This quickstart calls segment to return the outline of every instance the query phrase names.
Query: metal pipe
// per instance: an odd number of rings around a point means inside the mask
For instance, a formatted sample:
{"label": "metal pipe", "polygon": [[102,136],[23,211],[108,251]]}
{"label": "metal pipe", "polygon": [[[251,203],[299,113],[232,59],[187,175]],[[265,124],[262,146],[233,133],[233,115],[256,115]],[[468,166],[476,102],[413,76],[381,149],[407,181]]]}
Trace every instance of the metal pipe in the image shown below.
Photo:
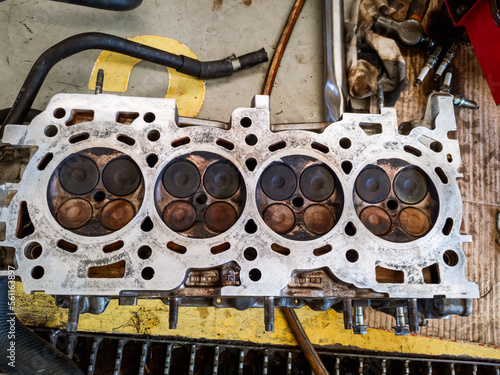
{"label": "metal pipe", "polygon": [[142,4],[143,0],[51,0],[53,1],[89,7],[113,11],[127,11],[132,10],[136,8]]}
{"label": "metal pipe", "polygon": [[343,0],[325,0],[324,18],[325,30],[324,46],[325,64],[326,73],[325,74],[325,84],[324,89],[326,121],[338,121],[346,110],[347,104],[347,84],[345,68],[344,22]]}
{"label": "metal pipe", "polygon": [[22,124],[38,93],[48,73],[55,64],[64,59],[83,51],[92,49],[107,50],[138,58],[147,61],[173,68],[182,73],[204,79],[221,77],[230,75],[235,71],[247,68],[263,62],[267,61],[267,54],[264,49],[238,57],[222,59],[217,61],[203,62],[182,55],[178,55],[134,42],[112,35],[100,33],[84,33],[68,38],[48,49],[37,59],[27,77],[3,125],[0,129],[0,136],[3,136],[3,129],[6,124]]}

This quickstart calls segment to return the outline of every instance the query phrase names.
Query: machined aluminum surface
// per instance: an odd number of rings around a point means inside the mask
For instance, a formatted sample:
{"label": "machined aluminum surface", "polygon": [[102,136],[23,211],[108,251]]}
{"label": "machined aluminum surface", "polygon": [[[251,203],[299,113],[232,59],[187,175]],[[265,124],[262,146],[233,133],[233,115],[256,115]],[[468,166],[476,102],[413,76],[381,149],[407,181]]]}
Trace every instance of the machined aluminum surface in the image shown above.
{"label": "machined aluminum surface", "polygon": [[[220,296],[282,296],[287,286],[304,282],[292,274],[297,271],[329,270],[338,281],[353,291],[349,296],[356,298],[356,291],[370,290],[385,298],[432,298],[437,295],[452,298],[478,298],[478,285],[466,280],[464,269],[466,260],[462,248],[462,243],[472,241],[470,236],[460,234],[462,202],[457,182],[460,157],[458,140],[448,138],[448,132],[456,130],[452,96],[438,93],[430,96],[434,116],[432,125],[414,127],[408,135],[399,134],[395,108],[383,108],[381,114],[360,114],[344,113],[343,119],[328,126],[321,133],[301,130],[272,130],[268,96],[255,96],[253,108],[238,108],[233,112],[227,130],[219,123],[198,120],[190,126],[177,116],[174,100],[101,95],[58,94],[53,98],[44,112],[35,118],[29,126],[11,125],[6,127],[3,142],[14,147],[36,146],[20,182],[2,184],[2,197],[17,191],[9,205],[1,208],[0,219],[6,226],[5,240],[0,242],[3,248],[14,248],[17,266],[16,274],[21,277],[26,292],[43,291],[49,294],[70,295],[117,296],[129,290],[148,296],[175,289],[185,283],[188,271],[214,268],[231,263],[236,270],[236,281],[220,288]],[[100,236],[83,236],[61,227],[49,210],[47,187],[54,171],[69,155],[92,148],[109,148],[127,155],[139,166],[143,178],[144,198],[133,219],[122,229]],[[178,157],[197,152],[207,152],[221,156],[231,162],[241,174],[246,193],[243,211],[229,230],[208,238],[190,238],[167,227],[155,206],[155,187],[168,163]],[[269,228],[258,209],[256,194],[260,178],[266,167],[291,155],[299,155],[321,161],[333,171],[343,192],[342,211],[333,228],[324,235],[301,241],[278,234]],[[439,207],[432,228],[423,236],[407,242],[391,242],[370,232],[361,221],[354,206],[356,178],[365,167],[382,159],[399,159],[417,167],[426,174],[437,192]],[[121,262],[125,262],[124,276],[119,278],[89,277],[89,268]],[[21,202],[25,203],[34,228],[33,233],[19,239],[17,234]],[[397,282],[377,282],[376,267],[399,272],[404,278]],[[73,110],[94,112],[92,121],[66,126]],[[439,273],[438,282],[429,283],[424,280],[423,269],[434,265]],[[130,125],[117,122],[117,112],[140,114]],[[35,242],[43,248],[39,257],[27,256],[26,251]],[[56,245],[61,240],[77,245],[76,252],[65,251]],[[148,245],[152,251],[148,259],[138,257],[138,249]],[[104,253],[103,247],[123,240],[122,248]],[[257,250],[254,260],[245,259],[244,252],[249,246]],[[172,242],[186,248],[183,254],[171,250],[166,245]],[[290,250],[288,255],[271,250],[274,243]],[[154,153],[159,159],[153,167],[148,164],[147,157]],[[250,234],[245,228],[250,219],[255,223],[256,231]],[[53,159],[39,171],[40,164],[49,152]],[[153,229],[142,230],[141,225],[149,216]],[[159,140],[151,141],[147,136],[153,130],[159,132]],[[211,249],[227,242],[225,251],[212,253]],[[356,261],[345,256],[350,249],[359,255]],[[246,161],[255,158],[256,166],[250,171]],[[59,119],[54,116],[61,107],[66,114]],[[313,295],[304,288],[304,296],[325,296],[320,292]],[[75,135],[87,133],[89,138],[80,141]],[[325,253],[314,251],[325,246],[332,250]],[[446,261],[446,251],[454,255],[453,261]],[[254,282],[249,276],[260,272],[260,278]],[[348,226],[355,227],[354,233],[345,233]],[[256,136],[251,143],[245,140],[250,134]],[[43,276],[32,272],[43,267]],[[144,269],[149,269],[149,277],[144,277]],[[308,285],[322,280],[307,280]]]}

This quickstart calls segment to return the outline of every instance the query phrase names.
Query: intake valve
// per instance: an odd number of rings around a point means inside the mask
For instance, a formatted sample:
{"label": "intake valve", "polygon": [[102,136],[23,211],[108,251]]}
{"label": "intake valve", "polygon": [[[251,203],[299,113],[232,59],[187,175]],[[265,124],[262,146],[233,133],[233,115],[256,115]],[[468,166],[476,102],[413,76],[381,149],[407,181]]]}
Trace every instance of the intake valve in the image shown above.
{"label": "intake valve", "polygon": [[141,181],[141,173],[136,163],[129,159],[125,158],[119,158],[111,161],[105,166],[103,173],[103,183],[107,190],[111,193],[118,196],[124,196],[133,193],[138,187]]}
{"label": "intake valve", "polygon": [[236,193],[240,185],[240,180],[239,173],[233,165],[223,162],[212,164],[206,171],[204,177],[204,185],[207,192],[212,196],[219,199],[227,199]]}
{"label": "intake valve", "polygon": [[81,227],[87,223],[90,219],[92,215],[92,207],[89,202],[83,199],[79,198],[67,199],[62,205],[61,205],[57,211],[56,217],[58,222],[64,227],[68,229],[76,229]]}
{"label": "intake valve", "polygon": [[363,170],[358,177],[355,184],[357,192],[361,199],[369,203],[378,203],[385,199],[389,193],[391,184],[387,174],[381,169],[377,167],[370,167]]}
{"label": "intake valve", "polygon": [[102,224],[107,228],[114,231],[121,229],[133,219],[136,213],[135,208],[129,201],[122,199],[117,199],[106,204],[103,208],[101,212],[100,217]]}
{"label": "intake valve", "polygon": [[314,166],[306,169],[302,174],[300,178],[300,187],[303,194],[310,200],[317,202],[323,201],[333,194],[335,186],[333,177],[327,169],[321,166]]}
{"label": "intake valve", "polygon": [[397,197],[402,201],[407,204],[415,204],[421,201],[427,194],[428,189],[426,180],[422,174],[416,170],[412,168],[406,168],[398,173],[395,178],[394,183],[394,191]]}
{"label": "intake valve", "polygon": [[99,178],[99,172],[98,168],[94,162],[88,158],[80,155],[74,155],[64,161],[59,173],[59,180],[62,187],[71,194],[81,195],[89,193],[97,185]]}
{"label": "intake valve", "polygon": [[271,199],[279,201],[287,199],[292,195],[296,188],[296,179],[295,174],[292,169],[284,164],[278,164],[268,167],[261,176],[261,187],[265,194]]}
{"label": "intake valve", "polygon": [[186,161],[177,161],[168,166],[163,176],[163,184],[168,193],[178,198],[185,198],[191,196],[198,189],[200,182],[200,176],[198,168],[190,162]]}

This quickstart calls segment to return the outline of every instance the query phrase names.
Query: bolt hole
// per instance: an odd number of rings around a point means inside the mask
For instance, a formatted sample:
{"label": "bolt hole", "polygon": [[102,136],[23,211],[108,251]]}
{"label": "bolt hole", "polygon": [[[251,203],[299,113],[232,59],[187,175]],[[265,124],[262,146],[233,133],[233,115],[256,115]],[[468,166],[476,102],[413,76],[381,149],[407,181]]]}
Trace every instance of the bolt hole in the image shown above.
{"label": "bolt hole", "polygon": [[58,128],[54,125],[49,125],[45,128],[44,133],[47,137],[54,137],[58,132]]}
{"label": "bolt hole", "polygon": [[452,250],[448,250],[444,252],[443,257],[445,264],[451,267],[455,266],[458,264],[459,260],[458,254],[454,251]]}
{"label": "bolt hole", "polygon": [[243,117],[242,119],[241,117],[240,123],[242,127],[247,128],[251,126],[252,124],[252,120],[248,117]]}
{"label": "bolt hole", "polygon": [[249,261],[252,261],[256,259],[258,254],[256,249],[252,247],[248,247],[250,248],[245,249],[244,254],[244,258]]}
{"label": "bolt hole", "polygon": [[152,221],[149,217],[146,217],[142,223],[141,226],[141,230],[145,232],[148,232],[152,230],[154,226],[154,225]]}
{"label": "bolt hole", "polygon": [[37,242],[33,242],[28,245],[25,250],[25,255],[28,259],[32,260],[36,259],[40,257],[43,251],[42,246]]}
{"label": "bolt hole", "polygon": [[245,231],[250,234],[252,234],[256,232],[257,230],[257,226],[253,220],[251,219],[246,223],[245,227]]}
{"label": "bolt hole", "polygon": [[196,203],[200,204],[198,205],[205,205],[208,199],[206,194],[202,193],[201,193],[197,195],[195,199]]}
{"label": "bolt hole", "polygon": [[356,233],[357,232],[355,227],[353,223],[351,222],[350,222],[346,225],[345,229],[345,233],[349,236],[354,236]]}
{"label": "bolt hole", "polygon": [[57,108],[54,112],[53,114],[55,118],[60,119],[66,116],[66,111],[62,108]]}
{"label": "bolt hole", "polygon": [[146,157],[146,161],[149,167],[152,168],[155,166],[159,159],[157,155],[155,154],[151,154]]}
{"label": "bolt hole", "polygon": [[254,146],[257,142],[258,141],[257,137],[253,134],[250,134],[246,136],[245,139],[246,144],[250,146]]}
{"label": "bolt hole", "polygon": [[147,112],[144,116],[143,118],[146,123],[150,123],[154,122],[156,118],[155,114],[151,112]]}
{"label": "bolt hole", "polygon": [[437,153],[441,152],[443,149],[443,145],[439,142],[437,141],[433,141],[430,145],[431,150]]}
{"label": "bolt hole", "polygon": [[142,270],[141,275],[144,280],[150,280],[154,277],[155,273],[154,269],[151,267],[146,267]]}
{"label": "bolt hole", "polygon": [[392,210],[396,210],[398,208],[398,204],[397,201],[393,200],[388,200],[386,204],[388,209]]}
{"label": "bolt hole", "polygon": [[350,148],[352,144],[350,139],[348,138],[343,138],[339,140],[339,144],[342,148],[347,149],[349,149]]}
{"label": "bolt hole", "polygon": [[148,246],[144,245],[146,246],[141,246],[138,250],[137,254],[140,259],[148,259],[151,257],[152,253],[152,249]]}
{"label": "bolt hole", "polygon": [[97,202],[101,202],[106,198],[106,194],[102,191],[100,190],[98,190],[94,192],[92,198],[93,196],[93,200]]}
{"label": "bolt hole", "polygon": [[295,207],[299,208],[303,206],[304,204],[304,199],[301,197],[295,197],[292,199],[292,203]]}
{"label": "bolt hole", "polygon": [[354,263],[358,261],[359,257],[359,255],[357,251],[353,249],[351,249],[346,252],[345,256],[348,262]]}
{"label": "bolt hole", "polygon": [[254,171],[257,166],[257,160],[254,158],[248,158],[245,162],[246,165],[249,171]]}
{"label": "bolt hole", "polygon": [[250,270],[249,275],[249,277],[252,281],[256,282],[260,280],[262,276],[262,275],[260,270],[255,268],[255,269]]}
{"label": "bolt hole", "polygon": [[152,130],[148,132],[147,137],[151,142],[155,142],[159,140],[160,136],[160,132],[157,130]]}
{"label": "bolt hole", "polygon": [[32,278],[35,279],[41,279],[44,275],[44,268],[41,266],[36,266],[32,269],[31,274]]}

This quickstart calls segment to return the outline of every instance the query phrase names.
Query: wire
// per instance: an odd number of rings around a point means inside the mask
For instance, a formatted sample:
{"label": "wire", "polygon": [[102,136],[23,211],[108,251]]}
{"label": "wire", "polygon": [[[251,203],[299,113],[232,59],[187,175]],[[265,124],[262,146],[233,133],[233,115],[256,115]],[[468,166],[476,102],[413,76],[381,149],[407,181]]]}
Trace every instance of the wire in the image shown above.
{"label": "wire", "polygon": [[296,0],[283,30],[281,36],[277,45],[267,73],[266,79],[262,91],[262,95],[270,95],[272,90],[279,66],[288,42],[297,20],[300,13],[305,2],[305,0]]}

